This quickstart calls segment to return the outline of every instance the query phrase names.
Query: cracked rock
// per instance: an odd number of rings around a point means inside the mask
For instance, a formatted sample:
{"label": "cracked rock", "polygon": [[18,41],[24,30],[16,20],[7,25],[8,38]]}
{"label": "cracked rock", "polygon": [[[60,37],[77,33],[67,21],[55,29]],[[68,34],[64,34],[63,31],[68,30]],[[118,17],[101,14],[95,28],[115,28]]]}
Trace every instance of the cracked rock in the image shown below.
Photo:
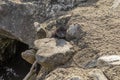
{"label": "cracked rock", "polygon": [[62,39],[48,38],[44,38],[46,39],[40,39],[35,41],[35,45],[37,49],[39,49],[36,54],[36,60],[42,67],[41,71],[42,69],[43,71],[41,72],[40,70],[40,73],[39,74],[51,71],[52,69],[56,68],[56,67],[66,63],[73,55],[74,54],[74,50],[72,49],[72,45],[68,42]]}
{"label": "cracked rock", "polygon": [[47,38],[44,39],[36,40],[35,44],[38,49],[39,49],[36,54],[36,58],[37,62],[41,64],[41,63],[45,63],[54,65],[55,67],[55,65],[64,64],[71,56],[72,54],[73,56],[72,45],[70,43],[62,39]]}

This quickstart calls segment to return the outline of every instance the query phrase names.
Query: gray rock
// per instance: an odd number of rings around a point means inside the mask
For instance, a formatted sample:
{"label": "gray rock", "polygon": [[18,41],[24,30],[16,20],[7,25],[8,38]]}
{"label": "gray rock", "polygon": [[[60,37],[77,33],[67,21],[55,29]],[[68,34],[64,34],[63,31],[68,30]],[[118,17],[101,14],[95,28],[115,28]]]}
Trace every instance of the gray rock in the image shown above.
{"label": "gray rock", "polygon": [[43,39],[39,39],[34,41],[34,44],[37,49],[40,49],[44,47],[44,48],[48,47],[52,47],[56,46],[56,39],[52,38],[45,38]]}
{"label": "gray rock", "polygon": [[[32,16],[35,9],[35,7],[36,5],[29,3],[23,3],[19,4],[11,2],[7,1],[9,2],[5,2],[4,4],[0,4],[0,33],[4,34],[11,38],[11,37],[20,41],[27,44],[31,47],[33,46],[33,42],[35,38],[36,37],[34,37],[36,33],[35,34],[35,30],[33,26],[33,19],[32,21],[33,17]],[[8,34],[6,33],[8,33],[10,34]]]}
{"label": "gray rock", "polygon": [[46,38],[55,37],[55,36],[61,38],[65,38],[65,37],[67,26],[66,26],[68,22],[71,18],[72,15],[70,14],[68,15],[64,15],[57,18],[59,19],[55,19],[46,21],[43,23],[34,22],[34,24],[37,34],[38,37],[39,35],[39,38],[43,38],[48,37]]}
{"label": "gray rock", "polygon": [[82,30],[80,25],[78,24],[72,24],[72,26],[71,24],[67,30],[66,34],[66,38],[67,40],[78,39],[83,38],[81,37],[85,34],[84,33]]}
{"label": "gray rock", "polygon": [[[15,39],[17,39],[22,42],[27,44],[31,47],[33,47],[33,42],[35,39],[36,34],[40,35],[42,35],[38,33],[42,33],[41,32],[45,34],[45,35],[41,37],[43,38],[45,38],[46,34],[45,33],[43,29],[39,29],[41,30],[38,32],[35,31],[34,22],[39,20],[39,22],[42,22],[50,18],[51,17],[53,17],[60,14],[60,12],[65,10],[66,8],[68,11],[68,8],[72,8],[77,4],[81,3],[81,0],[76,0],[78,1],[74,0],[60,1],[45,0],[35,1],[37,0],[33,1],[24,1],[16,0],[12,1],[14,0],[11,0],[7,1],[1,1],[0,6],[0,30],[2,29],[3,31],[11,33],[7,36],[13,35]],[[42,38],[40,37],[38,37],[38,38]]]}

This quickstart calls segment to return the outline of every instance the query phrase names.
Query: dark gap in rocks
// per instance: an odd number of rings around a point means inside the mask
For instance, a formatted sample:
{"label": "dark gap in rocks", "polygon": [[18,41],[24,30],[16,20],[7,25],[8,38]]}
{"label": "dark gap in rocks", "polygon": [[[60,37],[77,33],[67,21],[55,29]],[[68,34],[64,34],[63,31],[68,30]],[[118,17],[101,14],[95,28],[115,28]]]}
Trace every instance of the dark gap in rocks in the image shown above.
{"label": "dark gap in rocks", "polygon": [[[26,62],[26,61],[22,59],[21,55],[21,51],[22,52],[28,49],[29,47],[29,46],[21,42],[15,40],[13,43],[13,44],[8,45],[5,50],[5,53],[7,53],[7,55],[4,55],[7,56],[8,54],[8,57],[10,53],[11,54],[10,52],[15,52],[15,54],[14,54],[9,58],[3,62],[0,62],[0,80],[22,80],[26,75],[28,73],[31,66],[32,65]],[[10,51],[13,50],[15,51]]]}
{"label": "dark gap in rocks", "polygon": [[63,27],[61,27],[57,29],[54,36],[53,37],[60,39],[65,39],[66,31],[67,30]]}

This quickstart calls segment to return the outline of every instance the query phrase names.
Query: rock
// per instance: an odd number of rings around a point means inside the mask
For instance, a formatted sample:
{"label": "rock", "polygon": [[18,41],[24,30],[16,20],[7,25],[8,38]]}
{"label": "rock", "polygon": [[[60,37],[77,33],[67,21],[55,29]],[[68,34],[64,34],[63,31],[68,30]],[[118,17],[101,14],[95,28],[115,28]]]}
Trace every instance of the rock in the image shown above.
{"label": "rock", "polygon": [[69,15],[66,15],[58,17],[58,19],[56,19],[45,21],[46,22],[39,24],[41,23],[35,22],[34,25],[37,32],[38,34],[39,32],[38,36],[43,36],[48,38],[52,37],[65,38],[66,31],[67,27],[67,24],[70,19],[72,15],[71,14],[67,14]]}
{"label": "rock", "polygon": [[97,66],[111,66],[120,65],[120,55],[105,55],[107,56],[102,56],[98,58],[97,62]]}
{"label": "rock", "polygon": [[22,55],[21,53],[23,59],[32,64],[35,62],[35,57],[36,51],[32,49],[31,50],[27,50],[23,52],[22,51]]}
{"label": "rock", "polygon": [[[72,46],[70,43],[62,39],[57,39],[51,38],[53,39],[47,38],[40,40],[37,42],[41,41],[40,42],[42,41],[42,45],[41,43],[38,48],[40,49],[37,51],[36,58],[37,62],[41,64],[42,63],[46,63],[54,65],[53,66],[61,64],[63,64],[69,59],[71,59],[69,58],[73,55]],[[44,41],[46,42],[43,42]]]}
{"label": "rock", "polygon": [[[36,54],[36,60],[42,67],[42,69],[41,70],[44,70],[44,74],[46,72],[48,72],[52,70],[58,66],[59,66],[66,63],[69,59],[73,56],[74,52],[72,48],[72,45],[68,42],[62,39],[46,38],[44,39],[36,40],[35,42],[35,46],[39,49]],[[42,72],[40,71],[39,75],[40,74],[43,74],[43,71]]]}
{"label": "rock", "polygon": [[94,70],[90,71],[92,72],[89,72],[90,77],[93,77],[94,80],[108,80],[101,70],[97,69]]}
{"label": "rock", "polygon": [[72,1],[68,0],[57,0],[59,4],[60,4],[65,6],[62,6],[63,11],[64,10],[68,10],[66,9],[72,8],[77,5],[87,0],[70,0]]}
{"label": "rock", "polygon": [[39,25],[41,24],[37,22],[34,22],[34,26],[37,34],[36,38],[39,39],[46,38],[47,37],[47,33],[45,29]]}
{"label": "rock", "polygon": [[52,38],[45,38],[43,39],[39,39],[34,41],[34,44],[37,49],[40,49],[44,47],[46,48],[47,47],[52,47],[56,46],[56,39]]}
{"label": "rock", "polygon": [[[61,11],[64,11],[69,10],[73,8],[84,1],[87,1],[85,0],[54,0],[56,1],[50,0],[46,0],[48,1],[41,1],[42,4],[43,2],[45,6],[43,11],[41,12],[46,11],[43,13],[47,16],[51,16],[54,17],[59,14],[60,14]],[[47,13],[47,14],[46,15],[46,13]]]}
{"label": "rock", "polygon": [[81,37],[85,34],[84,33],[82,30],[80,25],[78,24],[72,24],[72,26],[71,24],[67,30],[66,35],[66,39],[69,40],[78,39],[83,38]]}
{"label": "rock", "polygon": [[[1,4],[0,5],[0,12],[3,12],[1,13],[0,14],[0,33],[4,34],[8,33],[10,33],[6,35],[10,37],[11,37],[12,34],[12,38],[13,36],[15,40],[16,39],[22,42],[27,44],[31,47],[33,47],[33,42],[35,38],[34,36],[36,35],[35,30],[33,26],[33,19],[32,21],[33,17],[32,16],[35,9],[35,7],[36,5],[29,3],[20,3],[20,4],[9,1],[5,1],[5,3]],[[1,32],[1,30],[3,31],[5,32]]]}

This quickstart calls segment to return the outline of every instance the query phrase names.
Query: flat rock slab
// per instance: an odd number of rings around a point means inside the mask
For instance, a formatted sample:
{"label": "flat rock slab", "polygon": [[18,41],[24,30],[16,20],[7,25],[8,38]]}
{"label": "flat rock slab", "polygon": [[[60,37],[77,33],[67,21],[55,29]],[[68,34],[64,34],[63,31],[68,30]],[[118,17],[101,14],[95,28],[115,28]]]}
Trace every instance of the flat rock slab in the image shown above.
{"label": "flat rock slab", "polygon": [[38,63],[49,63],[56,64],[65,63],[73,54],[72,45],[68,42],[62,39],[48,38],[44,38],[46,39],[40,39],[35,41],[35,46],[39,49],[36,54],[36,59]]}

